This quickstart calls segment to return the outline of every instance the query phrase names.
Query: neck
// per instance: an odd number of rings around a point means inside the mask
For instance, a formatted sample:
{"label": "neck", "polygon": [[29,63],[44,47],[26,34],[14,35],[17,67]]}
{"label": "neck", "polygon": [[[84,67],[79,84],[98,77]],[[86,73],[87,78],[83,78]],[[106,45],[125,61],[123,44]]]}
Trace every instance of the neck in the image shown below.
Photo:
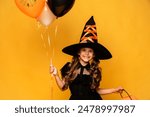
{"label": "neck", "polygon": [[89,62],[85,62],[81,60],[79,60],[79,61],[82,66],[86,66],[88,63]]}

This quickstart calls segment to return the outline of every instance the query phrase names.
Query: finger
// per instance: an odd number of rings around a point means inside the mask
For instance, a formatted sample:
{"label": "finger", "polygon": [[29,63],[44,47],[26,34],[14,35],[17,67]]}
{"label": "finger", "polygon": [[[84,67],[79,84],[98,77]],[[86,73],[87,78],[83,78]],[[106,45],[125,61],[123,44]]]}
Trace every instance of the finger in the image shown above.
{"label": "finger", "polygon": [[123,93],[123,89],[121,89],[117,92],[122,93]]}
{"label": "finger", "polygon": [[52,66],[50,66],[50,73],[53,73],[54,71],[54,67]]}
{"label": "finger", "polygon": [[53,74],[56,75],[57,74],[57,70],[55,66],[54,69]]}

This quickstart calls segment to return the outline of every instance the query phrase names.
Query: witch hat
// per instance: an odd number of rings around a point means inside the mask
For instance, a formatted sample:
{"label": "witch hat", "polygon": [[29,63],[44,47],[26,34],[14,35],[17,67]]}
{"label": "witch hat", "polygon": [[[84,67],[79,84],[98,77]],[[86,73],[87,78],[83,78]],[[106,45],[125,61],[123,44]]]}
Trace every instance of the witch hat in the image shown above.
{"label": "witch hat", "polygon": [[78,51],[79,50],[84,47],[88,47],[93,49],[96,57],[99,59],[103,60],[106,59],[110,59],[112,56],[110,52],[102,45],[99,42],[98,44],[97,33],[96,26],[93,16],[87,21],[87,22],[84,27],[80,40],[80,42],[79,43],[68,46],[62,49],[63,52],[72,56],[76,56]]}

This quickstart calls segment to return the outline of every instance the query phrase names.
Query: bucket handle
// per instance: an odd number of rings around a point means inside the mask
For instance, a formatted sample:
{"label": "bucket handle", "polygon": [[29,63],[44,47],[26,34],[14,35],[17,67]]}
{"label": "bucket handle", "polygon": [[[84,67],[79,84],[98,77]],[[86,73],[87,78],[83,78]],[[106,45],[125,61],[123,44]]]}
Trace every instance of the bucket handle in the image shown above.
{"label": "bucket handle", "polygon": [[123,89],[121,93],[120,91],[120,95],[122,99],[123,98],[123,94],[122,96],[123,91],[127,94],[131,101],[132,99],[129,93],[124,89]]}

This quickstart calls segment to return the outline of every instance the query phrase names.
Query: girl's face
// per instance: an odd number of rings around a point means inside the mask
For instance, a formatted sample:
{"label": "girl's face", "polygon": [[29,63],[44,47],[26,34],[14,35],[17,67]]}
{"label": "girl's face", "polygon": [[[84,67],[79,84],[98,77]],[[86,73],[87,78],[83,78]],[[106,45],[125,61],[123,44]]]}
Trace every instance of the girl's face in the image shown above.
{"label": "girl's face", "polygon": [[93,49],[89,48],[81,48],[78,54],[79,56],[80,62],[88,63],[89,61],[93,59],[94,55],[94,53]]}

